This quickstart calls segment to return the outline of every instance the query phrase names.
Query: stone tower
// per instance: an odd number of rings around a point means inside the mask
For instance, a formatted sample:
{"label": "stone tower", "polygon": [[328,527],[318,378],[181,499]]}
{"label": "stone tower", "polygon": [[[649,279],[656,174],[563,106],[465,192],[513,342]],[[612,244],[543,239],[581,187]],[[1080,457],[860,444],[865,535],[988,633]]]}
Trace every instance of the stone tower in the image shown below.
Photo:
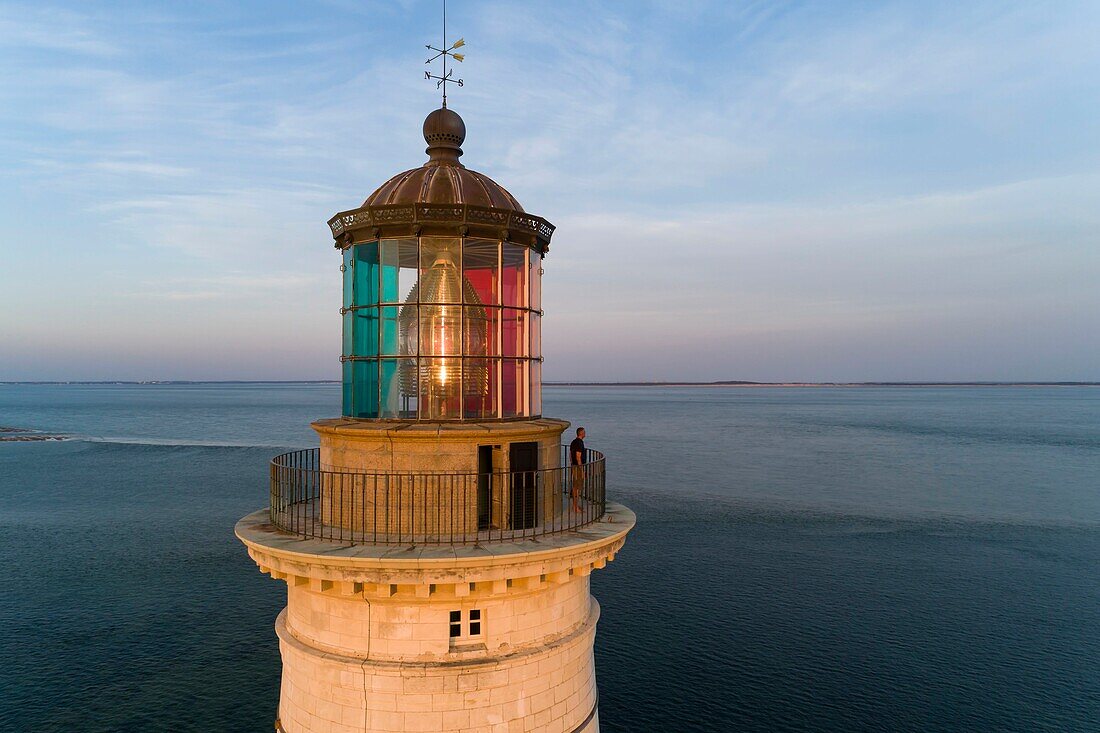
{"label": "stone tower", "polygon": [[343,417],[313,422],[320,448],[279,455],[271,462],[271,506],[241,519],[235,531],[262,572],[287,582],[288,604],[275,623],[284,665],[276,729],[288,733],[413,731],[591,733],[599,729],[593,646],[600,606],[590,594],[589,574],[614,558],[636,520],[628,508],[606,501],[604,455],[587,449],[582,466],[573,467],[562,440],[569,423],[541,416],[541,274],[554,227],[526,211],[502,186],[459,163],[466,129],[460,116],[445,107],[431,112],[423,125],[429,161],[384,183],[359,208],[338,214],[328,223],[343,258]]}

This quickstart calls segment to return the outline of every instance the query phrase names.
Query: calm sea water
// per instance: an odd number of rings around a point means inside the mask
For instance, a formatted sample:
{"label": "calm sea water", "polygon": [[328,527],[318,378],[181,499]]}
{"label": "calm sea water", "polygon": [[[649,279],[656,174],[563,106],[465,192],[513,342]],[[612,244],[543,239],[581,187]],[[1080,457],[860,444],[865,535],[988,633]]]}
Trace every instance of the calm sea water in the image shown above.
{"label": "calm sea water", "polygon": [[[604,610],[596,647],[603,731],[1097,731],[1100,723],[1100,388],[669,388],[547,388],[545,412],[587,426],[590,445],[608,453],[609,493],[637,511],[640,523],[615,563],[592,577]],[[0,731],[268,731],[276,712],[279,660],[272,624],[285,599],[284,586],[261,575],[231,533],[235,520],[266,503],[266,462],[280,448],[314,444],[308,421],[339,412],[335,385],[35,386],[0,386],[0,425],[64,432],[77,439],[58,443],[0,443]]]}

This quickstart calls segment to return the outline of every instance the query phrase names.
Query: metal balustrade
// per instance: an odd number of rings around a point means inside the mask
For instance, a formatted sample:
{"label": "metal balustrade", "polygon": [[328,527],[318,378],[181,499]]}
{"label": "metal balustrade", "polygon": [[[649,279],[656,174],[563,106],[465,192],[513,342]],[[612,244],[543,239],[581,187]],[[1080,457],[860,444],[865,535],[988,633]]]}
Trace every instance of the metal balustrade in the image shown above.
{"label": "metal balustrade", "polygon": [[[605,461],[602,453],[588,449],[584,466],[569,466],[564,445],[559,465],[534,471],[475,473],[421,472],[417,473],[370,473],[321,467],[319,449],[298,450],[280,455],[271,461],[271,489],[270,520],[277,528],[302,537],[357,544],[477,544],[521,540],[576,530],[601,518],[605,511]],[[572,490],[577,489],[577,507],[573,508]]]}

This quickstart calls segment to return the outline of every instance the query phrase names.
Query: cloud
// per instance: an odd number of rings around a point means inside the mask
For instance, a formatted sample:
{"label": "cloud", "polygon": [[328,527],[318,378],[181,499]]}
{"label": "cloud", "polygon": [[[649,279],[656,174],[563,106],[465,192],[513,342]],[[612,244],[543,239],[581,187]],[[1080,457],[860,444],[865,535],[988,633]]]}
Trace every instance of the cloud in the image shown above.
{"label": "cloud", "polygon": [[156,177],[176,177],[194,174],[194,169],[184,167],[147,162],[116,160],[107,160],[93,163],[92,167],[103,171],[125,175],[136,175]]}
{"label": "cloud", "polygon": [[322,276],[318,273],[272,272],[260,275],[240,273],[201,277],[167,277],[157,280],[147,280],[137,283],[135,290],[119,292],[119,297],[178,301],[199,300],[252,300],[270,298],[272,293],[278,293],[280,298],[297,297],[332,285],[334,278]]}
{"label": "cloud", "polygon": [[106,39],[90,27],[91,23],[88,16],[70,11],[47,7],[22,5],[16,6],[0,7],[0,35],[9,49],[26,49],[68,53],[80,56],[105,57],[117,56],[120,52],[119,47]]}
{"label": "cloud", "polygon": [[211,262],[228,262],[262,254],[275,263],[281,255],[296,262],[305,242],[316,243],[308,250],[325,251],[324,243],[328,235],[325,223],[332,213],[331,192],[305,186],[300,190],[274,189],[228,190],[205,193],[173,194],[111,202],[103,209],[112,215],[108,224],[120,240],[135,246],[159,248]]}

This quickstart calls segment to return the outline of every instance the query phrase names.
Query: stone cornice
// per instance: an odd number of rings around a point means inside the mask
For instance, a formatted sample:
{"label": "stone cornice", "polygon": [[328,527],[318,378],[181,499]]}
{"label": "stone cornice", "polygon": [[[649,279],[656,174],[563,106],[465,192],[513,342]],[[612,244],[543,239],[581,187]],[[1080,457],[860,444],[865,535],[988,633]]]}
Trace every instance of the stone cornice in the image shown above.
{"label": "stone cornice", "polygon": [[264,510],[245,516],[234,530],[262,571],[295,586],[308,584],[313,591],[338,595],[380,598],[420,599],[481,597],[538,591],[550,583],[564,583],[603,567],[614,558],[635,522],[635,514],[625,507],[609,502],[605,518],[577,530],[530,540],[469,546],[427,545],[414,547],[386,545],[350,545],[317,540],[303,540],[272,527]]}

